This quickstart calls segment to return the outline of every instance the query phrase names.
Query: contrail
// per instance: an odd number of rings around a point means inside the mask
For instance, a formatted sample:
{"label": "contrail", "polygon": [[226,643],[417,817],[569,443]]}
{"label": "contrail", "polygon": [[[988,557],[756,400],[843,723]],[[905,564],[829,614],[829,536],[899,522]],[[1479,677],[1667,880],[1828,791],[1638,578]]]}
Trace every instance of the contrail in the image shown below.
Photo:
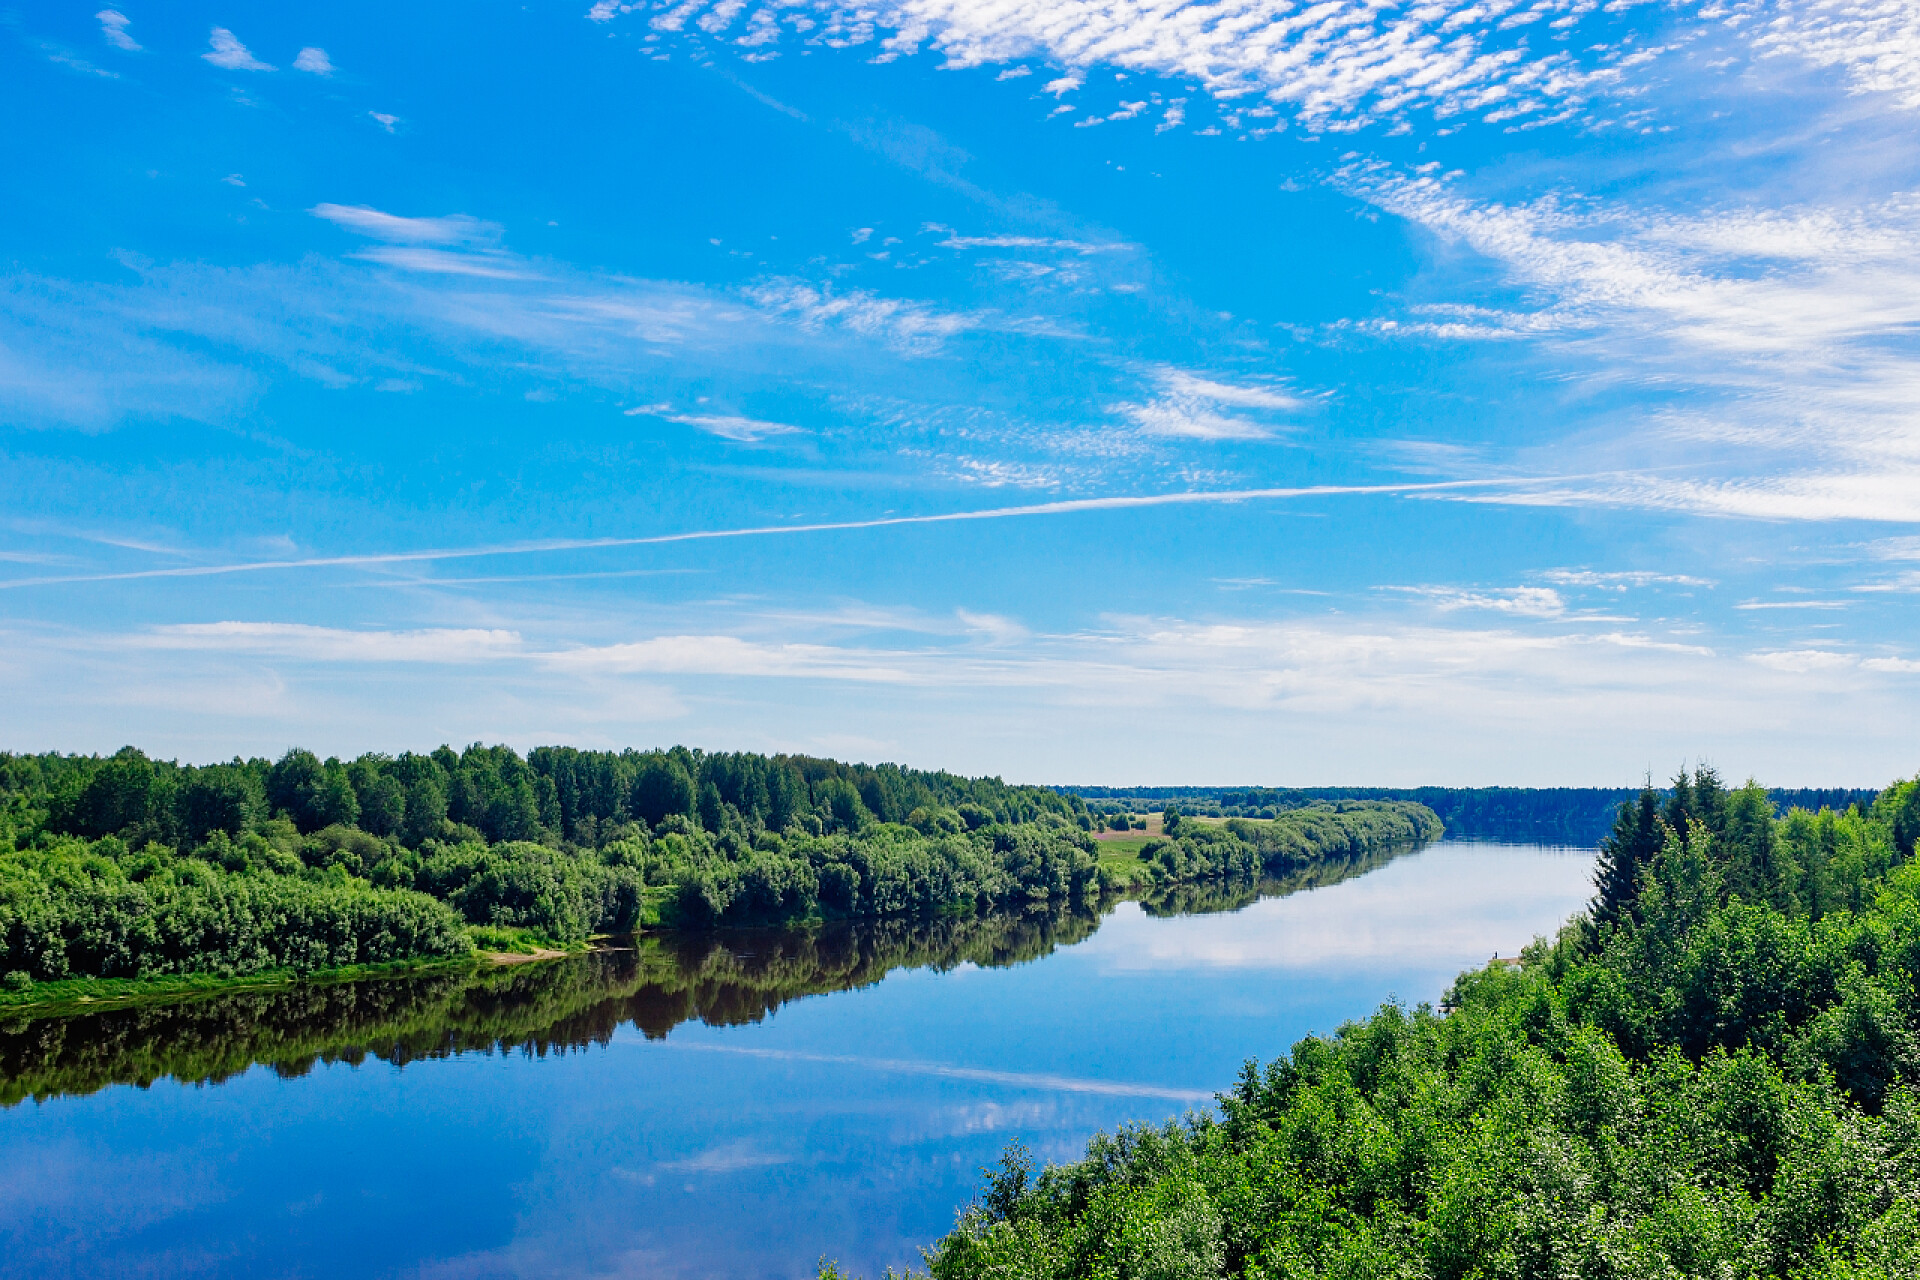
{"label": "contrail", "polygon": [[546,540],[485,546],[161,568],[111,573],[23,578],[0,581],[0,589],[48,585],[219,575],[332,567],[356,567],[566,551],[636,547],[705,540],[816,533],[1175,505],[1219,504],[1268,499],[1396,494],[1546,482],[1556,478],[1524,477],[1380,485],[1327,485],[1089,498],[968,511],[791,525],[776,525],[693,531],[649,536]]}

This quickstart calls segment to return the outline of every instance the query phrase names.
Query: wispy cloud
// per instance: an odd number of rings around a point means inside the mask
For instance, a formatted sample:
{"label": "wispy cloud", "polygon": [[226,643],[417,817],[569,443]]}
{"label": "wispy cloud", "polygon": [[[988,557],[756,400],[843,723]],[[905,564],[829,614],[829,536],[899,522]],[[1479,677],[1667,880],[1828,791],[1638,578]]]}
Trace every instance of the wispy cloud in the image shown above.
{"label": "wispy cloud", "polygon": [[945,340],[980,325],[979,318],[962,313],[944,311],[928,303],[880,296],[864,289],[839,292],[802,281],[776,280],[748,288],[746,296],[770,314],[788,319],[808,329],[837,328],[865,337],[879,339],[906,353],[930,353],[939,349]]}
{"label": "wispy cloud", "polygon": [[1597,588],[1624,591],[1630,588],[1663,585],[1695,587],[1711,587],[1716,584],[1711,580],[1694,576],[1641,570],[1627,571],[1597,571],[1582,569],[1554,569],[1545,571],[1540,575],[1544,580],[1567,586]]}
{"label": "wispy cloud", "polygon": [[968,236],[952,233],[938,243],[940,247],[956,249],[997,248],[1062,250],[1082,255],[1127,251],[1137,248],[1123,242],[1095,243],[1077,240],[1005,234],[999,235]]}
{"label": "wispy cloud", "polygon": [[1288,413],[1305,407],[1301,400],[1278,387],[1229,384],[1173,368],[1161,368],[1153,374],[1158,393],[1145,402],[1123,402],[1113,407],[1148,435],[1208,440],[1253,440],[1271,437],[1281,427],[1272,421],[1231,415],[1222,411],[1235,409]]}
{"label": "wispy cloud", "polygon": [[463,214],[423,217],[395,215],[369,206],[347,206],[324,202],[311,207],[310,213],[356,234],[392,243],[446,246],[476,244],[492,246],[500,241],[504,230],[498,225]]}
{"label": "wispy cloud", "polygon": [[1484,255],[1535,297],[1536,333],[1549,347],[1586,366],[1595,385],[1636,384],[1692,393],[1684,402],[1640,417],[1634,432],[1674,450],[1711,453],[1706,475],[1644,473],[1571,489],[1533,492],[1516,500],[1533,503],[1630,505],[1779,519],[1920,520],[1920,438],[1911,429],[1911,406],[1920,390],[1920,359],[1909,339],[1920,326],[1920,268],[1907,248],[1920,231],[1920,201],[1905,195],[1849,208],[1720,209],[1680,216],[1558,193],[1515,204],[1470,197],[1455,179],[1353,161],[1338,178],[1344,189],[1449,241]]}
{"label": "wispy cloud", "polygon": [[215,26],[211,31],[209,51],[201,55],[203,59],[214,65],[227,70],[266,71],[274,70],[273,66],[257,59],[231,31],[223,27]]}
{"label": "wispy cloud", "polygon": [[1469,589],[1440,586],[1404,586],[1381,588],[1427,600],[1443,612],[1467,609],[1480,610],[1532,618],[1560,618],[1567,613],[1566,603],[1560,593],[1550,588],[1522,587],[1491,589]]}
{"label": "wispy cloud", "polygon": [[[1644,47],[1616,40],[1612,16],[1631,4],[1615,4],[1589,22],[1597,7],[1588,0],[1462,0],[1410,8],[1337,0],[1306,11],[1288,0],[1214,0],[1210,3],[1153,4],[1138,0],[1094,6],[1059,0],[1015,0],[985,8],[958,0],[887,0],[867,7],[825,3],[805,40],[837,48],[880,40],[882,61],[931,46],[952,68],[1043,59],[1068,69],[1042,90],[1058,97],[1083,88],[1088,68],[1104,65],[1189,79],[1226,101],[1254,96],[1289,107],[1306,128],[1350,128],[1424,109],[1438,116],[1472,115],[1496,123],[1563,117],[1617,81],[1623,68],[1646,56]],[[658,30],[680,31],[691,24],[709,36],[760,49],[774,39],[769,25],[738,27],[746,7],[735,0],[658,0],[651,23]],[[596,5],[592,17],[605,21],[644,4]],[[1550,44],[1529,40],[1528,32],[1551,22],[1562,39]],[[1139,113],[1125,107],[1104,119],[1126,119]],[[1578,28],[1588,29],[1580,43],[1566,41]]]}
{"label": "wispy cloud", "polygon": [[735,415],[662,413],[657,415],[668,421],[691,426],[714,436],[743,443],[755,443],[770,437],[799,433],[802,429],[788,424],[761,420]]}
{"label": "wispy cloud", "polygon": [[322,76],[330,76],[336,71],[325,49],[310,46],[301,48],[292,65],[297,70]]}
{"label": "wispy cloud", "polygon": [[[1795,58],[1821,67],[1844,67],[1855,93],[1887,93],[1907,108],[1920,107],[1920,14],[1909,5],[1873,0],[1787,0],[1777,6],[1754,27],[1753,46],[1765,56]],[[1745,5],[1736,8],[1751,13]]]}
{"label": "wispy cloud", "polygon": [[128,31],[131,20],[117,10],[107,9],[99,12],[94,16],[100,23],[103,37],[113,47],[129,52],[141,50],[142,46],[133,39]]}
{"label": "wispy cloud", "polygon": [[543,655],[542,661],[558,670],[584,674],[691,675],[800,678],[898,684],[915,682],[914,677],[894,661],[895,655],[863,649],[801,643],[768,644],[730,635],[674,635],[627,643],[569,649]]}
{"label": "wispy cloud", "polygon": [[526,650],[517,632],[494,629],[429,629],[397,631],[343,629],[292,623],[225,621],[217,623],[164,625],[128,638],[127,645],[144,648],[254,653],[327,663],[402,663],[469,664],[522,654]]}

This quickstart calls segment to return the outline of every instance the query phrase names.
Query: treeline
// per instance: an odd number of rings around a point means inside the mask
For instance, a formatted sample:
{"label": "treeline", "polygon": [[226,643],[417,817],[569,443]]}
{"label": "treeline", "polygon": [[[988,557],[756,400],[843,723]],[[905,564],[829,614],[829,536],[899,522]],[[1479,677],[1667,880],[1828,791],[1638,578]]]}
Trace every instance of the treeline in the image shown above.
{"label": "treeline", "polygon": [[1622,806],[1604,843],[1593,904],[1552,942],[1535,942],[1519,967],[1496,964],[1460,977],[1439,1012],[1388,1004],[1371,1018],[1304,1041],[1263,1069],[1251,1062],[1216,1114],[1095,1138],[1081,1162],[1040,1171],[1016,1148],[928,1260],[933,1277],[1257,1276],[1445,1278],[1784,1277],[1843,1280],[1920,1275],[1920,863],[1920,782],[1897,783],[1867,806],[1777,815],[1763,788],[1728,789],[1705,769]]}
{"label": "treeline", "polygon": [[276,761],[256,758],[200,767],[152,760],[131,746],[110,757],[0,753],[0,837],[39,829],[91,838],[116,835],[131,845],[201,846],[217,831],[237,840],[266,819],[283,814],[302,834],[342,825],[415,848],[427,841],[522,841],[598,848],[677,815],[713,834],[728,829],[827,832],[857,829],[871,822],[914,824],[917,820],[962,829],[1027,823],[1049,815],[1078,821],[1085,803],[1047,788],[1011,786],[999,780],[796,756],[704,752],[679,746],[663,751],[598,752],[540,746],[523,758],[509,747],[475,745],[458,752],[445,745],[427,754],[366,755],[346,762],[295,748]]}
{"label": "treeline", "polygon": [[[541,747],[523,758],[509,748],[474,746],[467,750],[323,760],[308,751],[201,767],[152,760],[130,747],[110,757],[0,756],[0,980],[17,993],[44,981],[234,976],[459,957],[481,948],[569,945],[646,926],[760,925],[847,918],[965,916],[988,910],[1095,901],[1119,882],[1100,862],[1084,803],[1046,788],[802,757],[672,751],[603,753]],[[1429,833],[1431,815],[1404,805],[1345,805],[1302,810],[1257,831],[1199,832],[1166,842],[1144,870],[1154,884],[1258,875]]]}
{"label": "treeline", "polygon": [[[1593,848],[1606,837],[1618,807],[1638,794],[1628,788],[1448,788],[1442,787],[1378,788],[1146,787],[1124,788],[1082,786],[1059,789],[1084,800],[1097,821],[1118,813],[1144,813],[1175,805],[1192,814],[1216,817],[1270,818],[1311,804],[1359,800],[1390,800],[1417,803],[1432,809],[1444,823],[1448,837]],[[1876,792],[1870,789],[1830,788],[1773,789],[1766,793],[1777,815],[1794,809],[1843,811],[1855,805],[1872,805]]]}
{"label": "treeline", "polygon": [[1356,801],[1291,810],[1272,820],[1229,819],[1219,824],[1194,821],[1172,805],[1163,814],[1163,837],[1149,841],[1139,854],[1160,884],[1186,884],[1223,881],[1243,884],[1263,876],[1284,877],[1318,864],[1348,860],[1378,851],[1440,838],[1444,828],[1432,811],[1421,805],[1395,801]]}

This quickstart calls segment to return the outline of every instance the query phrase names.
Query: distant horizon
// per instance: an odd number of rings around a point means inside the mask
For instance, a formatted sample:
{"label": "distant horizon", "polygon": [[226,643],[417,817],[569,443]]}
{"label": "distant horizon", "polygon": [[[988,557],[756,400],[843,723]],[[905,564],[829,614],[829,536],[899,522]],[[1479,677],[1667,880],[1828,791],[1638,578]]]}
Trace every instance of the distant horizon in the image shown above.
{"label": "distant horizon", "polygon": [[[1414,791],[1424,789],[1455,791],[1494,789],[1548,791],[1638,792],[1646,778],[1627,783],[1391,782],[1283,782],[1263,781],[1122,783],[1102,782],[1055,782],[1015,776],[991,769],[976,771],[906,760],[844,756],[805,750],[772,750],[758,754],[815,757],[863,767],[890,765],[926,772],[943,772],[969,778],[996,778],[1011,785],[1040,787],[1066,793],[1097,789],[1124,794],[1185,790],[1198,791],[1269,790],[1304,792],[1354,790]],[[322,756],[350,760],[362,754],[428,754],[444,746],[458,752],[473,746],[507,746],[523,757],[542,747],[645,753],[683,748],[711,755],[756,749],[679,742],[615,747],[585,747],[576,743],[538,742],[525,745],[477,741],[460,745],[446,741],[429,747],[367,748],[360,750],[321,750],[309,743],[293,742],[272,751],[252,750],[192,758],[158,753],[134,741],[106,749],[72,750],[0,746],[0,753],[23,757],[50,752],[63,755],[106,757],[129,746],[152,758],[194,767],[225,763],[237,758],[275,760],[290,750],[309,749]],[[1756,776],[1723,774],[1722,781],[1733,787],[1754,780],[1771,792],[1880,791],[1906,778],[1889,778],[1883,782],[1787,784]],[[1718,768],[1714,761],[1692,760],[1650,780],[1656,791],[1669,789],[1674,774],[1704,766]]]}

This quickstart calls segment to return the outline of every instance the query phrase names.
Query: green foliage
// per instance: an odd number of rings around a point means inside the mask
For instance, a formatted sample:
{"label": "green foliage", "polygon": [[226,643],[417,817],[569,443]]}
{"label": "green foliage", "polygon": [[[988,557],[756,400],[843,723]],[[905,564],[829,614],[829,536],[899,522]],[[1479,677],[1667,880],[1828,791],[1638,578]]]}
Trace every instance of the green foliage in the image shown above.
{"label": "green foliage", "polygon": [[[1870,809],[1774,817],[1765,793],[1751,785],[1730,791],[1704,769],[1679,780],[1661,808],[1651,790],[1623,808],[1598,868],[1594,907],[1552,944],[1536,942],[1519,968],[1497,965],[1459,977],[1440,1012],[1389,1005],[1262,1068],[1250,1062],[1215,1114],[1095,1138],[1082,1161],[1035,1172],[1016,1150],[927,1258],[932,1277],[1398,1277],[1435,1280],[1913,1276],[1920,1271],[1920,871],[1905,836],[1915,784],[1893,786]],[[1187,836],[1154,855],[1177,861]]]}
{"label": "green foliage", "polygon": [[381,890],[349,878],[240,873],[154,845],[135,854],[113,836],[95,842],[61,841],[44,850],[0,853],[0,970],[23,972],[37,982],[75,977],[144,978],[193,972],[240,976],[276,969],[301,971],[466,953],[469,948],[448,908],[422,895]]}
{"label": "green foliage", "polygon": [[[0,972],[25,971],[37,980],[219,974],[448,955],[496,936],[566,945],[652,923],[696,927],[884,917],[956,917],[997,908],[1089,904],[1107,892],[1084,803],[1040,787],[800,757],[670,751],[606,753],[541,747],[524,758],[505,746],[326,760],[296,747],[278,758],[199,767],[152,761],[130,746],[110,758],[0,755],[0,914]],[[1227,880],[1253,886],[1263,876],[1437,832],[1432,816],[1412,805],[1315,806],[1274,823],[1221,827],[1193,821],[1141,875],[1165,887]]]}

